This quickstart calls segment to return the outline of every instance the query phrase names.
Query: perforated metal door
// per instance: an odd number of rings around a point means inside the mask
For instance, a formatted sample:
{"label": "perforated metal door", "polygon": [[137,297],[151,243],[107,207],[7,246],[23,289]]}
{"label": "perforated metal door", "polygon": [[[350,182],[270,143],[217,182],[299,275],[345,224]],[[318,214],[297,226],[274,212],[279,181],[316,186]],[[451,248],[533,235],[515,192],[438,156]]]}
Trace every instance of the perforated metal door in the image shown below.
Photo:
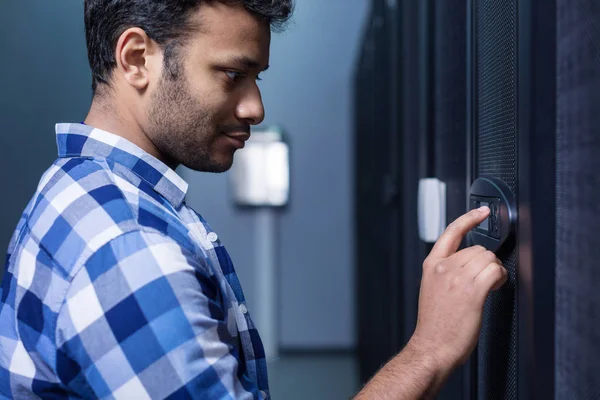
{"label": "perforated metal door", "polygon": [[[517,199],[517,68],[517,0],[477,0],[475,4],[474,20],[476,41],[474,58],[475,66],[475,144],[474,149],[475,177],[492,177],[500,179],[506,183]],[[517,399],[517,380],[516,280],[516,252],[513,245],[499,255],[509,273],[509,282],[499,291],[492,294],[486,303],[478,351],[478,398],[482,400],[507,399]]]}

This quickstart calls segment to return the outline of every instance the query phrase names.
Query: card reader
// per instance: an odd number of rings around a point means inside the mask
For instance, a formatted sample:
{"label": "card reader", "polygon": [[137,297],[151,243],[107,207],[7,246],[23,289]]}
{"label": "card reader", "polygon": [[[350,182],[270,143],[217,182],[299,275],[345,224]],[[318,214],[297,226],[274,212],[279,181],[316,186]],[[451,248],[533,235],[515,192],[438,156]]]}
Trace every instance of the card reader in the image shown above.
{"label": "card reader", "polygon": [[511,191],[505,183],[495,178],[479,178],[473,184],[469,193],[469,209],[476,209],[485,206],[490,208],[490,216],[469,233],[469,241],[471,245],[480,245],[491,251],[497,252],[506,242],[512,241],[516,228],[517,214],[516,203]]}

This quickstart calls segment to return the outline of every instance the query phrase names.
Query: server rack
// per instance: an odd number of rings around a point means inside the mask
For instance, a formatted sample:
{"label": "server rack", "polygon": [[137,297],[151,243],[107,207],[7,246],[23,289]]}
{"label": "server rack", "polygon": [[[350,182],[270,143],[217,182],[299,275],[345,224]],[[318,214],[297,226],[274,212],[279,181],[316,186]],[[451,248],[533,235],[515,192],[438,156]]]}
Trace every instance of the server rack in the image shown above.
{"label": "server rack", "polygon": [[515,242],[499,254],[509,272],[509,281],[503,289],[491,295],[485,307],[484,318],[478,349],[472,361],[473,368],[469,379],[471,399],[548,399],[554,397],[554,283],[555,255],[552,250],[555,242],[555,162],[555,27],[555,4],[540,0],[516,0],[501,2],[471,0],[469,6],[469,50],[468,54],[470,158],[469,181],[479,177],[493,177],[504,181],[517,199],[519,215]]}
{"label": "server rack", "polygon": [[[367,75],[362,75],[363,93],[356,98],[357,113],[366,112],[358,119],[371,119],[370,125],[388,129],[387,143],[392,152],[371,150],[363,153],[359,167],[378,157],[378,170],[357,171],[365,181],[377,177],[374,186],[358,188],[357,194],[385,192],[385,201],[364,209],[379,215],[386,236],[377,274],[359,264],[360,283],[374,278],[388,280],[387,284],[375,284],[364,290],[358,302],[364,315],[383,305],[371,299],[375,294],[389,296],[384,309],[398,317],[381,322],[386,328],[365,327],[359,341],[363,381],[369,377],[409,339],[415,327],[421,263],[430,248],[418,239],[416,192],[419,178],[434,176],[447,183],[447,223],[467,210],[467,190],[477,177],[494,177],[505,182],[517,200],[519,214],[515,239],[498,254],[509,271],[509,283],[486,302],[480,343],[469,363],[452,379],[438,398],[479,400],[498,399],[600,399],[600,384],[596,383],[600,346],[600,296],[596,286],[600,280],[598,265],[600,247],[594,227],[598,224],[599,175],[600,119],[600,8],[594,0],[505,0],[467,0],[429,1],[390,0],[376,2],[386,27],[380,37],[371,36],[381,53]],[[390,332],[397,332],[397,337],[380,340]],[[375,355],[372,339],[379,340]],[[372,318],[359,321],[378,324]],[[358,208],[369,203],[357,201]]]}
{"label": "server rack", "polygon": [[394,332],[397,332],[401,315],[394,315],[402,309],[393,300],[400,291],[396,282],[391,279],[393,262],[392,257],[393,245],[391,215],[390,173],[391,155],[388,150],[394,138],[390,130],[389,94],[388,81],[391,74],[389,50],[389,18],[384,1],[374,1],[372,7],[370,17],[364,36],[361,54],[355,76],[355,122],[356,232],[356,242],[357,278],[356,282],[358,317],[358,351],[361,381],[365,383],[396,350]]}
{"label": "server rack", "polygon": [[[369,243],[369,246],[357,246],[356,252],[357,268],[358,348],[361,382],[365,382],[387,361],[401,350],[413,333],[416,323],[421,267],[426,249],[418,237],[416,193],[419,179],[426,176],[423,151],[428,151],[427,141],[421,140],[424,116],[420,113],[423,97],[420,82],[426,81],[426,77],[420,75],[420,66],[424,59],[419,57],[423,43],[419,43],[421,25],[419,21],[423,10],[415,1],[376,0],[372,4],[371,15],[365,32],[361,54],[355,76],[356,204],[356,243]],[[404,136],[402,132],[413,132]]]}
{"label": "server rack", "polygon": [[[444,1],[433,1],[429,11],[431,24],[429,31],[431,37],[429,54],[431,69],[429,81],[431,98],[428,118],[431,122],[431,131],[432,139],[430,155],[432,166],[433,176],[446,183],[446,224],[450,223],[466,212],[467,178],[467,61],[466,57],[467,47],[467,3],[463,0],[446,0]],[[440,399],[467,399],[470,389],[468,378],[469,365],[454,373],[440,393]]]}
{"label": "server rack", "polygon": [[[472,107],[471,152],[471,171],[473,180],[482,177],[499,179],[505,183],[518,201],[517,154],[517,79],[518,74],[517,53],[517,0],[499,2],[476,0],[472,3],[472,30],[474,42],[472,49],[472,103],[467,106]],[[516,304],[517,258],[515,246],[505,246],[499,255],[509,274],[509,281],[500,291],[491,294],[485,305],[481,333],[475,359],[477,378],[472,380],[476,383],[476,399],[515,399],[517,395],[517,315]]]}
{"label": "server rack", "polygon": [[[386,0],[373,2],[371,16],[365,34],[355,82],[356,148],[356,190],[357,242],[363,242],[367,238],[377,239],[377,249],[359,246],[357,250],[359,353],[361,379],[363,383],[376,372],[381,365],[400,351],[410,338],[416,325],[422,263],[429,249],[418,237],[417,212],[417,195],[419,179],[434,175],[434,122],[431,118],[435,99],[435,89],[432,84],[435,16],[432,12],[434,1]],[[440,398],[445,400],[460,399],[460,372],[458,372]],[[379,315],[385,320],[376,321]]]}

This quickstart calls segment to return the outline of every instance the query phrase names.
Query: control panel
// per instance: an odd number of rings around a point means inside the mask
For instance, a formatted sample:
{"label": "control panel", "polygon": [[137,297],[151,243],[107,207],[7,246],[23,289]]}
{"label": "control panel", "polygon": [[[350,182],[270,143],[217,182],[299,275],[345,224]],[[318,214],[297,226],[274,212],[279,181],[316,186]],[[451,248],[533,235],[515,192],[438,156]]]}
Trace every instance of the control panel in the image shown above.
{"label": "control panel", "polygon": [[514,235],[517,217],[517,211],[515,201],[511,191],[502,181],[492,178],[480,178],[475,181],[472,186],[469,193],[469,205],[470,209],[476,209],[485,206],[490,208],[490,216],[469,233],[469,241],[471,245],[481,245],[492,251],[498,251]]}
{"label": "control panel", "polygon": [[476,229],[477,231],[500,240],[500,226],[499,222],[500,214],[500,199],[475,196],[472,196],[470,200],[471,202],[471,209],[476,209],[485,206],[490,207],[490,216],[479,225]]}

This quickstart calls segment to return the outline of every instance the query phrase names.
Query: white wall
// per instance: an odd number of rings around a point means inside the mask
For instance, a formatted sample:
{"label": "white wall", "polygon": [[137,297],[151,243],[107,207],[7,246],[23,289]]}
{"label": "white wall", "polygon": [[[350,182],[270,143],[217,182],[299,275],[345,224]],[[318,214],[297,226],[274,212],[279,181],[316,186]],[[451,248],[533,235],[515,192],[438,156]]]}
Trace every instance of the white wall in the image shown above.
{"label": "white wall", "polygon": [[[41,175],[57,157],[54,123],[61,121],[80,121],[85,117],[91,101],[91,76],[86,54],[83,15],[83,1],[9,0],[3,0],[0,6],[0,177],[2,184],[2,193],[0,197],[0,248],[4,253],[21,214],[34,193]],[[2,265],[0,278],[4,269]]]}

